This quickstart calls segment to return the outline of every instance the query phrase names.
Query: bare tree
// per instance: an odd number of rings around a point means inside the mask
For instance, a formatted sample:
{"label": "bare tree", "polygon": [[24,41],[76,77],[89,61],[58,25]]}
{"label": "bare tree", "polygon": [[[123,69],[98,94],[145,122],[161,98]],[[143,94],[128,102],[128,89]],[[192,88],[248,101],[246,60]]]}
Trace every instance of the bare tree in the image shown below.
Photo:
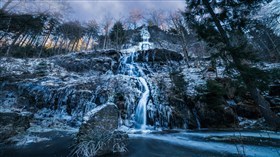
{"label": "bare tree", "polygon": [[24,14],[49,14],[58,13],[66,15],[72,12],[72,9],[69,3],[65,1],[52,1],[32,0],[6,0],[4,3],[4,0],[2,0],[3,5],[0,10],[7,12],[10,12]]}
{"label": "bare tree", "polygon": [[138,24],[143,18],[143,11],[139,9],[134,9],[129,12],[128,21],[127,19],[129,26],[127,27],[134,29],[136,29],[138,25]]}
{"label": "bare tree", "polygon": [[108,48],[109,40],[109,32],[111,27],[113,23],[113,19],[111,15],[109,14],[108,14],[105,16],[104,17],[102,21],[102,25],[101,23],[102,26],[104,39],[103,44],[103,49],[107,49]]}
{"label": "bare tree", "polygon": [[189,62],[188,59],[189,55],[188,53],[187,46],[188,42],[186,37],[188,33],[186,23],[183,16],[182,15],[183,13],[179,11],[178,12],[170,13],[169,16],[169,20],[172,26],[173,26],[177,33],[180,39],[180,43],[182,48],[185,60],[188,66],[189,66]]}
{"label": "bare tree", "polygon": [[156,26],[162,29],[163,29],[168,25],[165,25],[166,17],[166,15],[164,11],[162,10],[158,10],[154,9],[146,13],[146,17],[145,19],[148,24],[148,25],[152,26]]}

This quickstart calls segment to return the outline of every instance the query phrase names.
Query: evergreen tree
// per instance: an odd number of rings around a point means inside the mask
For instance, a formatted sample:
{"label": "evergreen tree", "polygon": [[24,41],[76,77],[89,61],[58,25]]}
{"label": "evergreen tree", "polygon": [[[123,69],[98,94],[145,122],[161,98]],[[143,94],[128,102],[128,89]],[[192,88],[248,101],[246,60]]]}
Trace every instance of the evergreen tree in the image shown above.
{"label": "evergreen tree", "polygon": [[266,0],[231,1],[225,0],[214,1],[212,0],[187,0],[186,18],[192,28],[196,30],[199,37],[208,42],[209,46],[213,47],[219,50],[220,56],[231,63],[239,72],[241,77],[252,97],[258,106],[263,116],[268,124],[276,129],[280,127],[280,118],[270,109],[270,105],[260,93],[259,89],[256,86],[259,77],[256,74],[260,71],[248,63],[252,63],[252,56],[255,50],[251,43],[247,32],[249,27],[254,27],[254,23],[251,19],[254,12],[263,4],[267,2]]}
{"label": "evergreen tree", "polygon": [[110,35],[109,35],[112,42],[114,46],[118,49],[120,49],[122,44],[124,44],[126,39],[125,31],[123,27],[123,24],[119,21],[117,21],[113,26],[112,31],[110,33]]}

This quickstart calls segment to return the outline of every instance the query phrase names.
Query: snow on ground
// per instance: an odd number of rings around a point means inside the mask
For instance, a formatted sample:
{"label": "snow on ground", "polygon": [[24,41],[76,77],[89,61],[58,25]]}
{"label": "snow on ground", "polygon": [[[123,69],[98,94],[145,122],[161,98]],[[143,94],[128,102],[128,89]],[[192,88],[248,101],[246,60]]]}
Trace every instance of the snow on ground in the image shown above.
{"label": "snow on ground", "polygon": [[16,146],[23,146],[33,143],[38,143],[44,141],[48,141],[52,139],[44,137],[40,137],[33,135],[27,135],[25,136],[17,136],[12,138],[12,141],[16,143]]}
{"label": "snow on ground", "polygon": [[280,63],[274,63],[263,62],[259,63],[255,66],[258,67],[261,69],[265,70],[280,69]]}

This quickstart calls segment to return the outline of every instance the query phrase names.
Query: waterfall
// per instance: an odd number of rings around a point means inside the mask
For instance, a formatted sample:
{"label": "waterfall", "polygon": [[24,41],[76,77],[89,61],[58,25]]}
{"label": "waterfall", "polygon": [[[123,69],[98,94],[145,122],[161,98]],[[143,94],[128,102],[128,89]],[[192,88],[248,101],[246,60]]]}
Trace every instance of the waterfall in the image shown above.
{"label": "waterfall", "polygon": [[140,99],[136,109],[135,118],[136,124],[136,128],[144,130],[146,129],[147,113],[146,115],[147,111],[147,104],[149,96],[149,91],[150,93],[147,82],[146,81],[143,77],[139,77],[139,81],[140,81],[144,88],[144,93],[142,95],[141,99]]}
{"label": "waterfall", "polygon": [[145,80],[144,75],[145,75],[143,71],[141,66],[138,63],[134,62],[134,59],[137,58],[138,54],[136,53],[137,49],[142,51],[144,51],[152,48],[153,44],[149,42],[150,35],[147,29],[147,27],[145,27],[141,30],[141,34],[143,41],[139,43],[138,47],[135,47],[136,49],[131,48],[128,50],[133,50],[133,52],[125,51],[125,50],[123,51],[127,53],[122,53],[124,54],[121,59],[121,65],[119,71],[120,74],[126,75],[134,77],[138,79],[140,85],[140,89],[142,93],[136,108],[135,115],[135,128],[138,129],[144,130],[146,129],[147,121],[147,104],[149,100],[149,96],[150,92],[147,81]]}
{"label": "waterfall", "polygon": [[131,76],[138,79],[140,86],[140,90],[142,93],[136,108],[135,115],[135,128],[139,129],[144,130],[146,129],[147,119],[147,105],[149,98],[150,91],[148,85],[147,81],[145,80],[143,76],[145,75],[142,69],[138,64],[134,62],[135,53],[129,53],[131,54],[127,54],[121,58],[121,66],[119,72],[121,74]]}

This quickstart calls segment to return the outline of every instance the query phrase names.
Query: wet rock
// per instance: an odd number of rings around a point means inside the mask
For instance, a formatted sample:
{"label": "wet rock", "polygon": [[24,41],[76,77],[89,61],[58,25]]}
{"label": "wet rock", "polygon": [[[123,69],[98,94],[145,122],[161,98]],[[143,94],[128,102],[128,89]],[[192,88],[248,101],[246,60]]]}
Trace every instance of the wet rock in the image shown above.
{"label": "wet rock", "polygon": [[79,155],[85,156],[85,152],[90,154],[88,156],[98,156],[115,152],[122,152],[126,150],[127,141],[128,135],[122,132],[117,131],[118,125],[118,116],[119,112],[115,104],[108,103],[103,105],[99,106],[91,111],[84,117],[85,121],[81,126],[78,133],[77,138],[77,143],[76,154]]}
{"label": "wet rock", "polygon": [[26,114],[26,115],[13,112],[1,112],[0,115],[0,143],[5,142],[5,140],[6,140],[11,137],[24,132],[24,131],[30,127],[30,123],[29,123],[31,119],[31,114]]}

